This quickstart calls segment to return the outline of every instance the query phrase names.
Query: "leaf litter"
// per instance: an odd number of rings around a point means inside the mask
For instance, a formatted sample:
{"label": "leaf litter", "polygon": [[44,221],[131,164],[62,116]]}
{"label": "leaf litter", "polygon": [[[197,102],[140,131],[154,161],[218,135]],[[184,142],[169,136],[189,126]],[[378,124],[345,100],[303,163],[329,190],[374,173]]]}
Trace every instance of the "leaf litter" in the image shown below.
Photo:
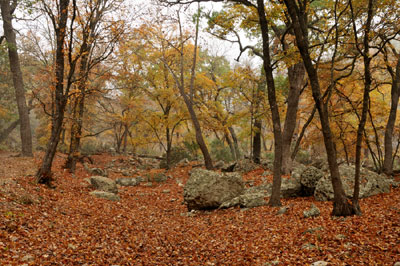
{"label": "leaf litter", "polygon": [[[332,265],[391,265],[400,260],[400,188],[394,188],[392,192],[361,200],[362,216],[342,218],[331,217],[332,202],[316,202],[312,197],[281,200],[283,205],[289,207],[286,213],[277,216],[278,209],[266,206],[250,209],[235,208],[211,211],[198,211],[186,216],[187,210],[183,202],[183,188],[179,183],[185,183],[192,166],[176,167],[165,173],[172,177],[165,182],[151,186],[119,187],[120,202],[113,202],[92,197],[88,194],[92,189],[84,179],[91,176],[81,164],[77,164],[77,172],[73,175],[61,168],[66,156],[57,154],[53,168],[56,188],[52,189],[34,183],[34,173],[38,166],[38,155],[34,159],[13,157],[2,153],[1,157],[0,216],[0,265],[233,265],[308,265],[316,261],[325,261]],[[113,157],[106,155],[94,155],[95,167],[104,168],[113,161],[125,166],[128,158],[123,156]],[[321,215],[313,218],[303,218],[303,210],[313,203],[321,210]],[[259,169],[243,176],[259,184],[263,172]],[[137,175],[152,174],[165,171],[160,169],[138,170]],[[123,176],[119,173],[110,172],[109,177],[114,179]]]}

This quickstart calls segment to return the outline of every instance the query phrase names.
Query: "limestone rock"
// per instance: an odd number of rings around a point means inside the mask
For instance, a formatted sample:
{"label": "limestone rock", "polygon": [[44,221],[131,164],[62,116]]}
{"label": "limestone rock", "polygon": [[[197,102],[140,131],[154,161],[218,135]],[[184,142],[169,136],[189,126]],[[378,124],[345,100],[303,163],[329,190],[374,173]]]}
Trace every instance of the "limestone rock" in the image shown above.
{"label": "limestone rock", "polygon": [[91,185],[97,190],[113,193],[117,193],[118,191],[115,181],[109,178],[102,176],[92,176],[90,179]]}
{"label": "limestone rock", "polygon": [[225,167],[225,165],[224,161],[220,160],[221,161],[217,161],[215,164],[214,162],[214,166],[216,169],[220,169]]}
{"label": "limestone rock", "polygon": [[289,209],[289,207],[287,206],[283,206],[285,207],[282,207],[278,210],[277,215],[281,215],[286,214]]}
{"label": "limestone rock", "polygon": [[244,190],[244,183],[241,175],[237,173],[221,173],[200,169],[194,169],[192,172],[187,182],[184,187],[184,202],[189,210],[213,209],[218,208],[221,204],[234,198],[242,194]]}
{"label": "limestone rock", "polygon": [[310,209],[304,211],[303,214],[305,218],[316,217],[320,215],[320,210],[313,204],[312,204]]}
{"label": "limestone rock", "polygon": [[90,168],[87,163],[84,163],[83,165],[86,171],[87,171],[96,176],[102,176],[106,177],[108,176],[108,172],[107,171],[100,168]]}
{"label": "limestone rock", "polygon": [[95,191],[90,192],[89,194],[96,197],[105,199],[113,201],[119,201],[120,199],[120,197],[114,193],[113,193],[102,191],[95,190]]}
{"label": "limestone rock", "polygon": [[237,197],[234,198],[221,204],[219,208],[229,208],[237,206],[239,206],[242,208],[250,208],[268,205],[264,198],[271,196],[271,185],[267,184],[268,185],[263,185],[252,187],[244,190],[243,194],[242,194]]}
{"label": "limestone rock", "polygon": [[237,172],[246,173],[254,170],[258,168],[260,166],[248,159],[244,159],[244,160],[237,161],[234,167],[233,171]]}
{"label": "limestone rock", "polygon": [[118,185],[123,186],[136,186],[140,184],[141,180],[138,178],[119,178],[115,180]]}
{"label": "limestone rock", "polygon": [[302,187],[299,179],[292,176],[289,178],[282,178],[281,189],[281,197],[284,198],[288,198],[301,196],[301,191]]}
{"label": "limestone rock", "polygon": [[314,194],[315,188],[319,180],[324,176],[324,172],[321,170],[313,166],[309,166],[301,173],[300,178],[300,182],[302,186],[302,192],[304,196],[311,196]]}
{"label": "limestone rock", "polygon": [[[386,193],[390,192],[390,186],[392,183],[390,179],[383,175],[379,175],[376,173],[366,169],[362,167],[360,174],[360,198],[364,198],[382,193]],[[332,200],[334,196],[333,191],[331,180],[329,175],[326,175],[318,181],[314,194],[314,197],[318,200],[323,201]],[[352,197],[353,193],[354,183],[354,176],[355,170],[354,166],[342,165],[339,168],[340,174],[345,192],[348,197]]]}
{"label": "limestone rock", "polygon": [[322,261],[318,261],[313,263],[309,266],[327,266],[328,264],[328,262]]}

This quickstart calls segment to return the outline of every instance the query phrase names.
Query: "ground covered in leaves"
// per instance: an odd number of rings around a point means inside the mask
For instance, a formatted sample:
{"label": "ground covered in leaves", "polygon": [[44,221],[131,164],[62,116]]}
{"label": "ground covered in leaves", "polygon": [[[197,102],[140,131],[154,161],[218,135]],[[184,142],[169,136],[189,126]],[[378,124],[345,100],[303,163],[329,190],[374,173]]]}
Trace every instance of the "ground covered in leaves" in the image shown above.
{"label": "ground covered in leaves", "polygon": [[[183,203],[183,185],[187,179],[191,166],[177,167],[167,172],[171,178],[166,182],[149,186],[121,187],[118,192],[122,200],[116,203],[88,195],[92,189],[84,179],[90,176],[80,163],[74,176],[61,168],[65,156],[57,154],[54,167],[55,189],[35,184],[33,176],[39,164],[40,155],[32,159],[12,157],[10,153],[0,152],[0,265],[306,265],[322,260],[332,265],[391,265],[400,260],[400,188],[394,189],[389,193],[361,200],[362,217],[334,218],[330,216],[332,202],[316,202],[313,198],[302,198],[283,200],[283,204],[289,207],[287,214],[277,215],[277,208],[264,207],[242,210],[237,208],[193,213],[188,213]],[[113,160],[122,167],[129,161],[128,157],[112,157],[108,155],[92,156],[96,167],[103,168]],[[321,216],[313,218],[303,218],[303,210],[313,203],[321,210]],[[260,180],[263,170],[257,170],[246,175],[246,179]],[[134,170],[134,175],[143,175],[164,170],[158,169]],[[122,177],[121,173],[110,171],[110,178]]]}

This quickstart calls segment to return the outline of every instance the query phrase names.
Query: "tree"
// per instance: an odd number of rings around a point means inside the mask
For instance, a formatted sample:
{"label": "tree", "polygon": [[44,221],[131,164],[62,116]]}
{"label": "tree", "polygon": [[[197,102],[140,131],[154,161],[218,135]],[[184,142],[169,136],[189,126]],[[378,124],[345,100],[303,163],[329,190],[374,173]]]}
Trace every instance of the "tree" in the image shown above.
{"label": "tree", "polygon": [[393,136],[397,113],[398,105],[400,94],[400,56],[397,52],[392,45],[391,50],[397,61],[394,69],[389,62],[388,55],[388,49],[384,49],[385,55],[385,60],[386,66],[391,78],[391,105],[386,127],[385,131],[384,146],[384,153],[383,172],[388,175],[392,174],[393,170]]}
{"label": "tree", "polygon": [[3,20],[3,25],[5,37],[7,41],[10,67],[12,74],[13,78],[13,82],[15,90],[15,95],[18,108],[20,129],[20,133],[22,148],[22,156],[33,156],[32,149],[32,138],[30,122],[29,115],[29,110],[26,104],[25,92],[24,85],[17,48],[16,36],[12,24],[12,15],[17,5],[17,1],[13,1],[12,6],[10,0],[1,0],[0,2],[1,12]]}
{"label": "tree", "polygon": [[297,3],[293,0],[283,0],[286,6],[291,19],[298,46],[300,52],[309,78],[313,96],[320,118],[329,167],[334,193],[334,199],[332,215],[337,216],[347,216],[355,214],[352,204],[347,199],[340,176],[337,160],[337,156],[330,125],[328,113],[328,108],[327,104],[323,102],[318,75],[310,54],[307,19],[306,5]]}
{"label": "tree", "polygon": [[187,114],[182,106],[182,101],[171,74],[165,63],[169,65],[171,69],[178,64],[176,57],[176,50],[170,47],[167,40],[168,30],[160,23],[155,23],[151,20],[145,22],[131,32],[131,40],[124,43],[121,47],[119,55],[123,63],[119,67],[118,82],[118,86],[123,93],[127,95],[135,93],[142,94],[142,111],[139,116],[137,127],[142,127],[150,130],[155,137],[166,154],[166,162],[168,168],[171,164],[171,154],[174,141],[174,136],[183,121],[187,119]]}
{"label": "tree", "polygon": [[[177,20],[179,35],[179,40],[177,46],[171,46],[178,51],[180,61],[179,70],[176,74],[164,60],[163,62],[168,69],[171,73],[188,110],[190,117],[194,127],[195,131],[196,140],[203,155],[206,168],[209,169],[213,169],[212,160],[203,136],[202,131],[199,120],[195,111],[193,99],[194,99],[194,91],[196,72],[196,68],[198,52],[198,39],[199,31],[200,11],[200,7],[198,7],[198,12],[196,16],[195,23],[195,31],[192,63],[191,67],[190,80],[188,86],[185,82],[184,69],[185,42],[185,38],[180,15],[180,10],[177,10]],[[188,89],[188,92],[185,90]]]}
{"label": "tree", "polygon": [[[64,73],[65,53],[64,44],[67,31],[67,24],[69,12],[69,0],[59,0],[57,3],[57,13],[54,15],[49,6],[45,3],[43,3],[46,11],[50,17],[55,31],[56,39],[55,73],[54,89],[55,91],[54,107],[52,119],[51,131],[51,135],[47,145],[46,152],[40,167],[36,175],[36,182],[49,185],[52,179],[51,167],[56,151],[58,143],[60,139],[60,135],[64,118],[65,108],[67,104],[69,89],[68,85],[64,91]],[[75,20],[75,9],[74,11],[72,20]],[[73,0],[73,6],[76,7],[75,0]]]}
{"label": "tree", "polygon": [[84,6],[78,7],[79,15],[78,22],[81,38],[77,40],[76,46],[80,45],[79,52],[80,56],[79,67],[76,79],[76,90],[71,100],[72,104],[72,117],[70,145],[67,159],[65,163],[65,168],[69,169],[71,172],[75,172],[76,163],[79,156],[79,151],[83,122],[86,97],[94,92],[90,88],[89,76],[95,66],[106,60],[110,56],[114,49],[116,43],[120,38],[125,27],[118,21],[111,21],[108,26],[103,20],[108,13],[118,7],[119,1],[108,0],[96,1],[85,1]]}

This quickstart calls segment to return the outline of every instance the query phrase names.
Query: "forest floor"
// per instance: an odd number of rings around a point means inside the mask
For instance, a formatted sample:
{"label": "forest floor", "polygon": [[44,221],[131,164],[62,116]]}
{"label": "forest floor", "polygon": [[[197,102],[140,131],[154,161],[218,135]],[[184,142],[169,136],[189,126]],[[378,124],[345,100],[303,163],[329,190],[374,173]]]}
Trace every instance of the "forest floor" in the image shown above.
{"label": "forest floor", "polygon": [[[80,163],[74,176],[61,168],[66,156],[57,153],[53,169],[56,189],[34,184],[34,175],[40,163],[40,153],[34,158],[13,157],[10,152],[0,152],[0,265],[309,265],[316,261],[325,261],[332,265],[391,265],[400,260],[400,188],[392,189],[391,193],[379,195],[361,200],[362,216],[339,218],[331,217],[332,203],[315,201],[312,197],[281,200],[284,206],[289,206],[288,213],[277,216],[278,209],[265,206],[251,209],[230,208],[232,209],[188,213],[183,201],[183,185],[187,179],[191,166],[177,167],[165,173],[171,177],[167,182],[150,186],[121,187],[119,191],[120,201],[116,202],[95,198],[88,193],[93,190],[85,180],[90,175]],[[94,167],[103,168],[112,161],[122,166],[127,164],[129,158],[124,156],[94,155]],[[313,203],[321,210],[321,215],[314,218],[303,218],[303,210]],[[262,169],[247,173],[244,178],[255,180],[261,179]],[[144,175],[149,172],[164,172],[160,169],[138,170],[137,175]],[[110,173],[110,178],[122,177],[121,173]]]}

